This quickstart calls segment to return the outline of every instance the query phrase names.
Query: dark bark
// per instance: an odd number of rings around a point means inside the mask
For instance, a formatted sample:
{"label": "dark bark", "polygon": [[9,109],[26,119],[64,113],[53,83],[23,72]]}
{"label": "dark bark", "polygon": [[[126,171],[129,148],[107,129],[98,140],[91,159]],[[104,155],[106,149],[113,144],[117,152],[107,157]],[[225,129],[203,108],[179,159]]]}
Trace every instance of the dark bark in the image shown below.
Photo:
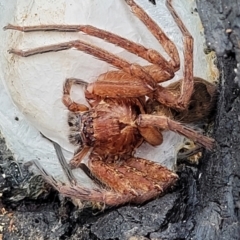
{"label": "dark bark", "polygon": [[[221,75],[220,79],[218,103],[213,135],[217,142],[215,149],[212,153],[206,153],[198,167],[181,165],[179,170],[180,180],[174,191],[141,206],[126,206],[95,213],[88,208],[81,212],[69,202],[59,200],[56,191],[46,195],[42,194],[41,198],[34,200],[37,196],[28,194],[32,183],[37,183],[35,179],[24,170],[22,177],[18,173],[18,166],[11,170],[7,164],[2,166],[3,172],[9,177],[1,178],[1,188],[3,193],[2,206],[6,208],[8,212],[13,214],[0,215],[0,221],[6,223],[3,229],[3,239],[144,239],[210,239],[214,240],[221,239],[240,239],[240,135],[240,98],[239,94],[240,74],[234,72],[235,67],[240,72],[240,48],[240,4],[238,0],[198,0],[198,11],[201,17],[205,30],[207,46],[211,49],[215,50],[218,56],[217,61]],[[2,142],[1,162],[11,162],[11,155],[7,152]],[[42,183],[37,180],[39,187]]]}

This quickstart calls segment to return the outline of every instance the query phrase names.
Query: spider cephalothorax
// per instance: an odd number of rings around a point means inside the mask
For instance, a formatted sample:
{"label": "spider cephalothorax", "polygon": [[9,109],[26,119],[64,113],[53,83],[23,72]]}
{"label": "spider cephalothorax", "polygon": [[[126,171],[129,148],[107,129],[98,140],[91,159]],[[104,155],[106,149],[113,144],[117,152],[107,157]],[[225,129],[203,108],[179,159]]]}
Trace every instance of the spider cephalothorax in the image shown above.
{"label": "spider cephalothorax", "polygon": [[[135,150],[145,141],[154,146],[161,144],[163,140],[161,130],[168,130],[174,131],[191,139],[197,144],[209,149],[213,147],[213,139],[206,137],[189,127],[185,126],[182,122],[191,122],[203,119],[210,113],[214,102],[215,86],[203,80],[193,76],[193,39],[181,20],[172,6],[171,0],[167,0],[167,7],[183,35],[184,51],[184,74],[183,79],[167,87],[161,87],[160,83],[171,79],[180,66],[179,54],[175,45],[155,22],[132,0],[125,0],[136,16],[146,25],[149,30],[162,45],[170,60],[166,60],[160,53],[112,33],[87,25],[45,25],[24,27],[9,25],[4,28],[27,32],[32,31],[80,31],[99,38],[123,48],[150,62],[146,67],[132,63],[96,46],[90,44],[81,40],[77,40],[23,51],[11,48],[10,52],[24,57],[45,52],[58,51],[75,48],[107,62],[117,68],[117,71],[109,71],[99,76],[94,83],[87,83],[79,79],[71,78],[66,80],[63,89],[63,102],[70,112],[68,122],[70,130],[69,141],[79,147],[70,163],[72,168],[79,167],[84,156],[89,153],[88,167],[90,174],[104,185],[96,189],[87,189],[77,183],[63,157],[58,145],[54,144],[59,158],[70,181],[70,185],[62,185],[46,173],[39,164],[35,163],[45,179],[63,194],[84,200],[105,203],[109,205],[116,205],[128,202],[140,203],[153,198],[161,194],[178,179],[177,175],[166,168],[148,160],[134,157]],[[89,106],[74,102],[70,95],[71,89],[74,84],[85,85],[85,96]]]}

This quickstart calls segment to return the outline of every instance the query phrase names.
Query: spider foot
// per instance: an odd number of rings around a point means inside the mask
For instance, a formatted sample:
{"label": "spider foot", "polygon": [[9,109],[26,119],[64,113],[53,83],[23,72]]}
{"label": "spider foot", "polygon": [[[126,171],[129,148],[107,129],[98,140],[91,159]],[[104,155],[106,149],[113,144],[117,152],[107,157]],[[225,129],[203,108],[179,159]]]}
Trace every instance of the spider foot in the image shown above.
{"label": "spider foot", "polygon": [[19,30],[22,28],[11,24],[9,24],[5,26],[4,25],[3,30],[10,30],[8,29],[15,30]]}
{"label": "spider foot", "polygon": [[20,56],[25,57],[25,55],[24,51],[16,49],[12,49],[14,48],[8,50],[9,55],[10,54],[14,54]]}

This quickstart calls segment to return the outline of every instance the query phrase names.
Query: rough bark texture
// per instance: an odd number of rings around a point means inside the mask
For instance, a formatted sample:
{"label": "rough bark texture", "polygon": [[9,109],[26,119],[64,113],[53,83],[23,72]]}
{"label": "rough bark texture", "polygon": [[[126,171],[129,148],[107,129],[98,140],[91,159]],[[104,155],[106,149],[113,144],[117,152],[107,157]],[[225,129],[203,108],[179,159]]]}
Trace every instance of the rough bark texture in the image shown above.
{"label": "rough bark texture", "polygon": [[198,0],[198,11],[204,24],[207,45],[211,49],[215,50],[218,56],[217,61],[221,75],[220,79],[219,96],[213,135],[217,142],[214,152],[206,153],[198,167],[181,165],[179,171],[180,179],[179,184],[174,191],[160,198],[141,206],[126,206],[95,213],[88,208],[81,212],[69,202],[59,199],[56,191],[49,194],[42,193],[40,198],[33,200],[38,197],[31,190],[32,185],[36,189],[36,182],[40,188],[44,184],[23,169],[19,173],[19,168],[12,159],[11,154],[5,149],[3,139],[0,144],[0,161],[2,168],[2,173],[0,181],[0,189],[3,194],[1,201],[0,229],[3,239],[142,239],[210,239],[214,240],[225,239],[240,239],[240,143],[240,98],[239,94],[240,78],[240,73],[234,73],[234,67],[240,72],[240,50],[240,4],[238,0]]}

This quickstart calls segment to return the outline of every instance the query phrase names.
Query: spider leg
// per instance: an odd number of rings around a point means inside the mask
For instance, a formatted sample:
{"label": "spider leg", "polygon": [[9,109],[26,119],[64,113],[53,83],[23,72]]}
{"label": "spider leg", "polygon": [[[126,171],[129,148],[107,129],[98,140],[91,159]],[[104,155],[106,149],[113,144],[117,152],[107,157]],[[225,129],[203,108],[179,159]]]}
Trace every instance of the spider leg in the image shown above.
{"label": "spider leg", "polygon": [[[60,156],[61,165],[63,168],[63,170],[67,177],[70,183],[63,183],[57,180],[53,177],[40,165],[39,161],[35,160],[31,161],[35,166],[38,170],[45,181],[66,197],[70,197],[77,198],[84,201],[98,202],[106,204],[110,206],[114,206],[123,204],[129,202],[135,198],[138,194],[133,190],[126,194],[112,190],[102,188],[98,188],[92,189],[84,187],[81,184],[77,183],[76,179],[74,178],[70,168],[67,165],[67,163],[62,153],[61,148],[54,144],[57,153],[58,159]],[[158,195],[162,190],[159,186],[155,186],[157,190]],[[106,167],[106,172],[109,169]],[[147,200],[146,198],[142,200]]]}
{"label": "spider leg", "polygon": [[[32,162],[38,170],[45,181],[58,191],[60,193],[68,197],[71,197],[78,198],[81,200],[89,201],[104,202],[105,196],[105,191],[103,191],[96,189],[88,189],[83,187],[72,180],[71,182],[70,180],[70,184],[64,184],[53,177],[41,166],[38,160],[32,160]],[[64,173],[66,171],[64,167],[63,169]]]}
{"label": "spider leg", "polygon": [[71,169],[75,169],[75,168],[79,167],[80,163],[81,165],[82,160],[86,155],[89,151],[90,149],[91,148],[87,146],[83,146],[83,147],[79,152],[75,153],[73,158],[70,161],[70,165]]}
{"label": "spider leg", "polygon": [[184,74],[181,88],[181,92],[179,98],[177,102],[178,108],[182,110],[187,108],[190,99],[193,92],[194,83],[193,72],[193,46],[194,42],[193,38],[189,32],[176,12],[172,5],[172,0],[167,0],[166,4],[169,10],[177,25],[181,31],[183,35],[184,55]]}
{"label": "spider leg", "polygon": [[9,53],[13,53],[22,57],[27,57],[32,55],[44,53],[49,52],[55,52],[75,48],[80,51],[82,51],[95,57],[110,64],[115,67],[127,73],[133,77],[139,79],[140,84],[139,84],[142,89],[142,92],[146,93],[150,93],[156,89],[156,81],[145,71],[143,67],[137,64],[133,64],[107,51],[95,46],[83,41],[79,40],[74,40],[76,41],[72,41],[56,44],[40,47],[28,50],[22,51],[24,50],[13,49],[9,50]]}
{"label": "spider leg", "polygon": [[[152,91],[149,86],[144,83],[144,79],[140,79],[136,77],[134,72],[132,72],[132,77],[129,73],[121,71],[110,71],[100,75],[96,81],[88,85],[86,93],[88,94],[91,93],[92,95],[110,98],[137,97],[135,98],[146,95],[151,93]],[[139,73],[136,74],[138,74],[142,71],[140,68],[133,66],[132,69],[135,68],[133,71],[139,71]],[[85,97],[88,98],[88,96]]]}
{"label": "spider leg", "polygon": [[53,142],[54,147],[59,161],[62,167],[63,170],[64,168],[64,172],[70,183],[73,183],[71,184],[75,185],[77,181],[67,163],[61,149],[60,145],[55,142]]}
{"label": "spider leg", "polygon": [[73,101],[72,100],[70,96],[70,92],[72,87],[72,85],[76,84],[79,85],[83,85],[85,88],[88,84],[88,83],[80,79],[74,78],[67,78],[65,82],[63,88],[63,94],[62,101],[67,108],[72,112],[81,112],[88,111],[89,109],[88,107],[83,104],[77,103]]}
{"label": "spider leg", "polygon": [[[172,0],[167,0],[166,4],[171,14],[177,25],[181,31],[183,36],[184,60],[184,74],[179,96],[175,97],[175,99],[172,105],[172,107],[176,109],[181,111],[186,109],[188,107],[191,96],[193,92],[194,85],[193,68],[193,42],[194,42],[193,38],[189,32],[176,12],[172,5]],[[161,91],[156,91],[156,99],[162,98],[161,97],[161,93],[162,89],[158,89]]]}
{"label": "spider leg", "polygon": [[[172,5],[172,0],[167,0],[166,4],[172,16],[183,35],[184,55],[184,79],[183,79],[180,93],[180,97],[172,94],[164,88],[158,86],[158,90],[156,92],[155,97],[160,102],[178,110],[183,110],[187,108],[191,95],[192,95],[194,82],[193,77],[193,38],[185,26],[176,12]],[[156,23],[149,17],[145,11],[141,8],[132,0],[125,0],[126,2],[131,8],[134,13],[148,28],[151,32],[162,45],[165,50],[171,58],[171,62],[170,62],[175,69],[176,72],[179,69],[180,63],[178,52],[175,45],[166,35]]]}
{"label": "spider leg", "polygon": [[214,139],[205,136],[191,128],[184,125],[165,116],[160,116],[144,114],[140,114],[136,122],[141,127],[154,126],[158,127],[163,130],[170,130],[178,133],[188,138],[210,150],[213,148],[214,143]]}
{"label": "spider leg", "polygon": [[154,162],[142,158],[138,158],[132,157],[125,161],[125,164],[129,167],[136,169],[141,172],[145,173],[146,176],[154,181],[161,182],[162,188],[165,189],[167,188],[175,182],[178,178],[177,174],[174,173],[170,171],[164,167]]}
{"label": "spider leg", "polygon": [[134,42],[118,35],[107,31],[102,29],[100,29],[90,25],[45,25],[27,26],[21,27],[23,26],[17,26],[9,24],[3,28],[6,30],[8,29],[15,30],[24,32],[43,31],[47,31],[70,32],[83,32],[88,35],[96,37],[120,47],[125,49],[130,52],[144,59],[153,64],[154,65],[144,66],[144,68],[158,83],[161,82],[166,81],[170,79],[174,76],[174,70],[171,64],[167,62],[163,56],[158,52],[156,50],[147,48],[140,44]]}
{"label": "spider leg", "polygon": [[139,6],[132,0],[125,0],[126,3],[130,6],[133,13],[145,24],[148,29],[159,42],[163,47],[166,52],[170,57],[171,58],[170,63],[172,66],[175,73],[178,69],[179,71],[180,63],[179,55],[175,45],[167,36],[164,32],[152,18]]}
{"label": "spider leg", "polygon": [[[123,72],[127,73],[127,81],[123,82],[119,82],[109,79],[109,83],[106,79],[103,81],[97,81],[88,85],[87,90],[87,94],[92,96],[97,95],[104,97],[112,97],[116,98],[120,97],[138,97],[149,94],[153,92],[157,89],[162,91],[166,94],[161,94],[162,99],[158,100],[165,104],[166,102],[165,98],[167,98],[168,102],[173,102],[171,96],[175,97],[170,90],[164,88],[158,85],[154,79],[148,74],[142,66],[135,64],[130,63],[126,60],[119,57],[107,51],[80,40],[77,40],[56,44],[40,47],[23,51],[24,50],[13,49],[9,50],[9,53],[13,53],[22,57],[27,57],[32,55],[44,53],[49,52],[55,52],[75,48],[80,51],[82,51],[95,57],[112,65],[121,70],[120,74],[120,78],[124,79]],[[69,96],[69,90],[72,84],[66,84],[65,97],[63,101],[68,108],[69,104],[71,108],[68,110],[74,111],[78,111],[79,107],[76,103],[72,102]],[[80,106],[80,111],[83,107],[84,110],[84,106]],[[114,72],[114,74],[118,75],[117,71]],[[113,78],[116,79],[116,76]]]}
{"label": "spider leg", "polygon": [[[158,196],[163,193],[166,189],[174,184],[178,178],[177,175],[166,168],[155,163],[144,159],[138,159],[133,157],[120,163],[114,162],[105,162],[97,156],[94,156],[94,150],[90,156],[90,160],[88,164],[89,168],[91,172],[94,176],[108,187],[118,193],[122,194],[128,198],[128,202],[137,203],[142,203],[153,198]],[[114,205],[118,205],[122,203],[119,202],[115,202]]]}

